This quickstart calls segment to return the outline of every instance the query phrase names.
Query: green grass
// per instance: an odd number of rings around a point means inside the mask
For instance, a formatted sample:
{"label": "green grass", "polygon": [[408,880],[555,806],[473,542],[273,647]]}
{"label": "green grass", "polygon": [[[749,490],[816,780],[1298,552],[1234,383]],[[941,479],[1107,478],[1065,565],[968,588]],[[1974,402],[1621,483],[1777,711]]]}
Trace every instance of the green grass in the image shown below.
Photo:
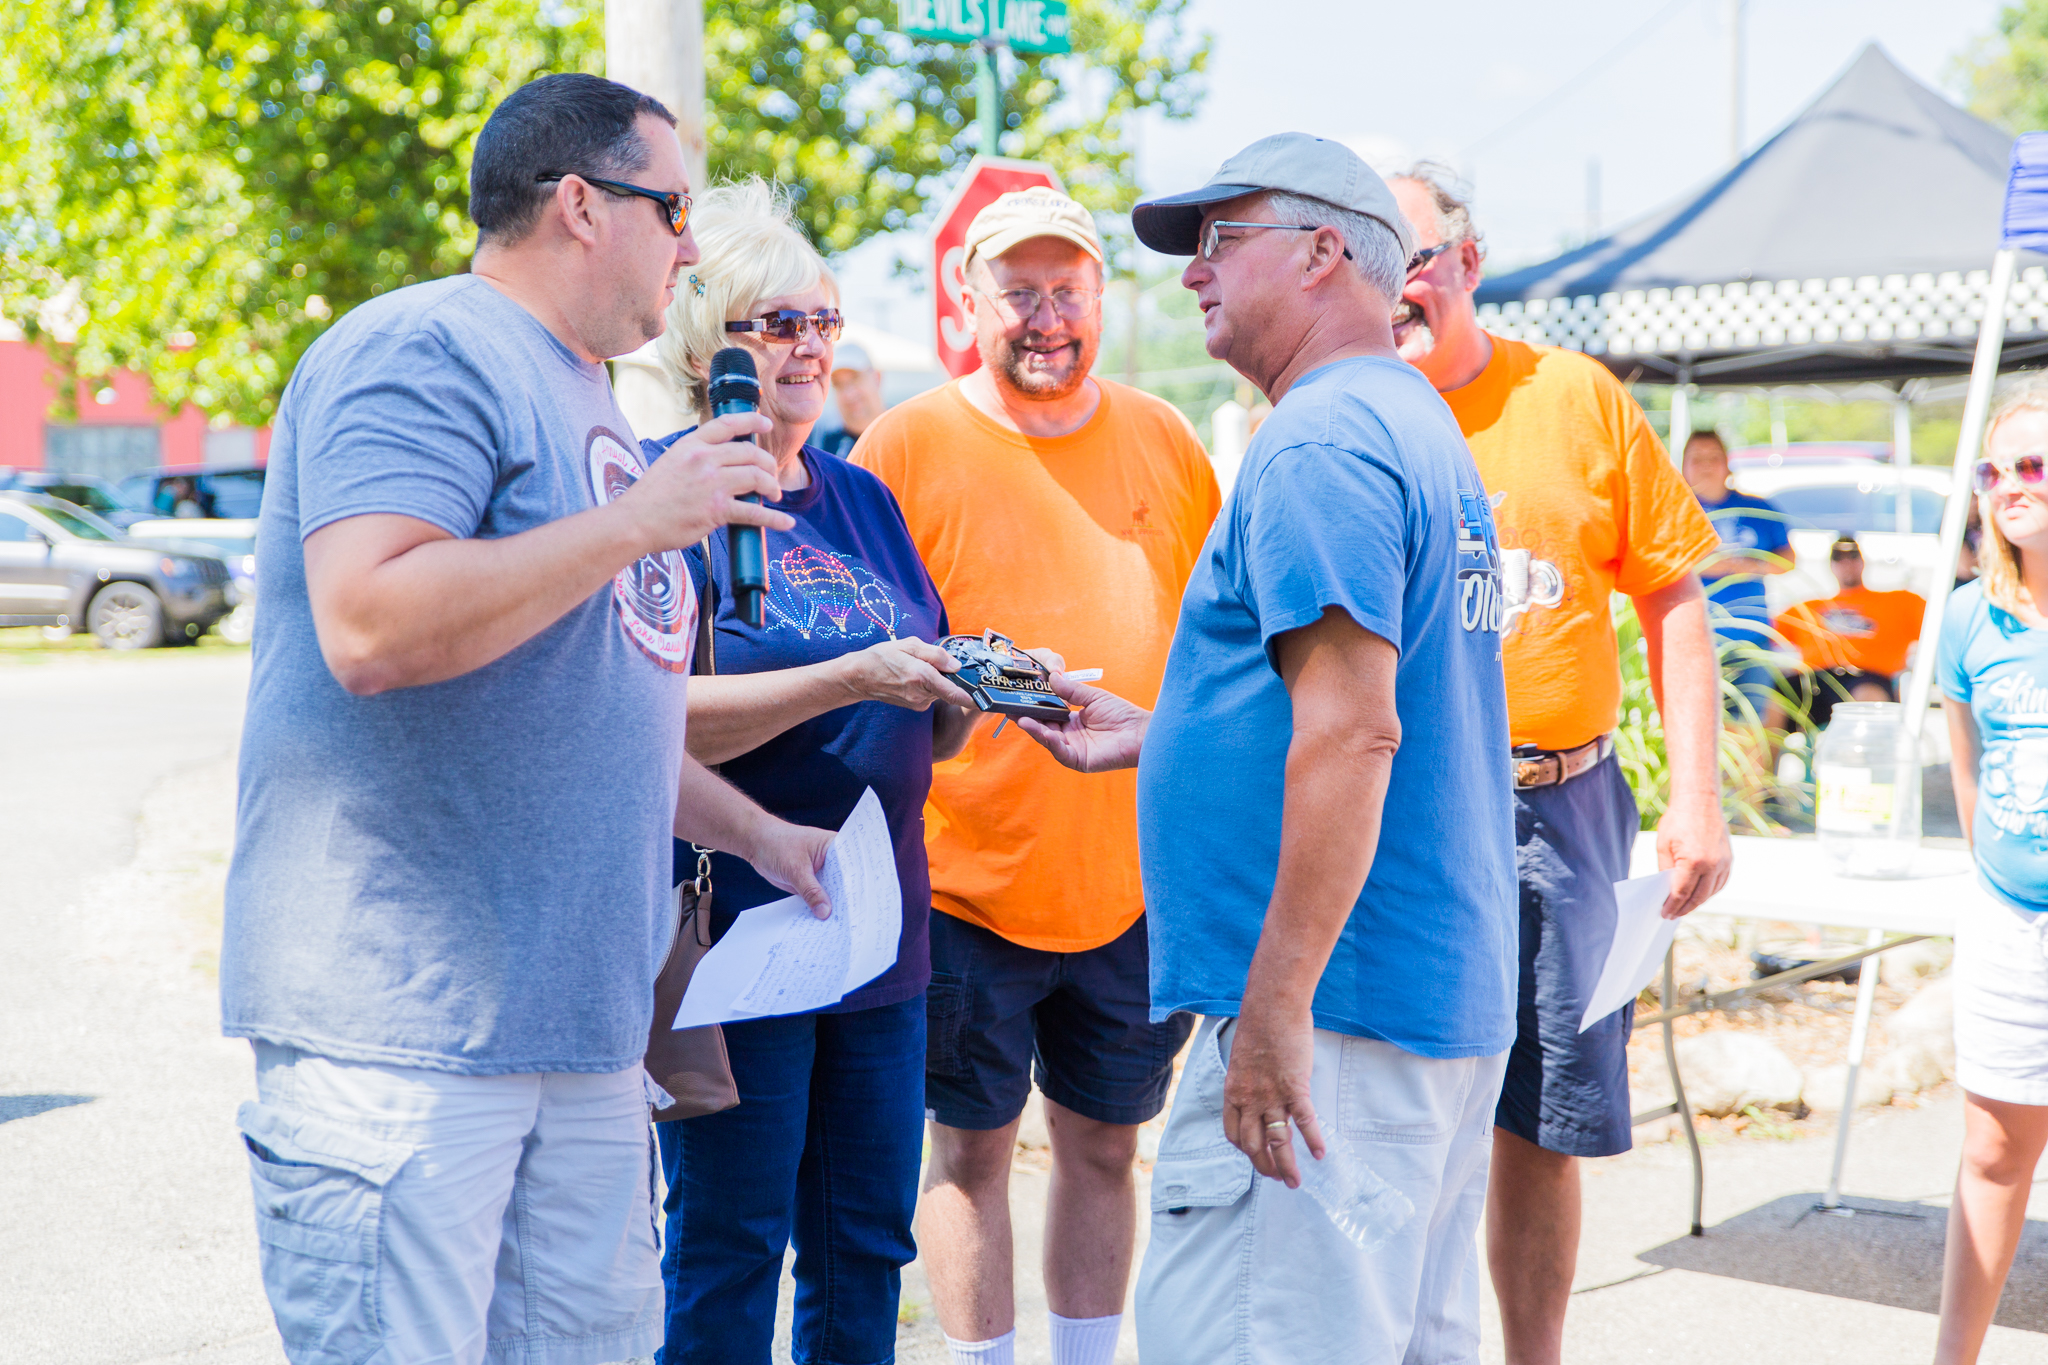
{"label": "green grass", "polygon": [[41,628],[35,627],[0,628],[0,667],[44,664],[58,659],[92,658],[110,661],[128,661],[188,657],[196,655],[246,654],[250,646],[232,644],[211,633],[202,637],[195,645],[144,650],[111,650],[103,648],[90,633],[76,633],[59,640],[46,639]]}

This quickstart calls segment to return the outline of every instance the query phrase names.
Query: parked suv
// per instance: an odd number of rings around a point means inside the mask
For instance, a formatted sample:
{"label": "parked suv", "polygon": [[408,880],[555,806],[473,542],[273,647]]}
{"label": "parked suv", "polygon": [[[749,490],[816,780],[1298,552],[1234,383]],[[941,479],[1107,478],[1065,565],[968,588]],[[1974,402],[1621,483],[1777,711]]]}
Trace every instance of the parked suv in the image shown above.
{"label": "parked suv", "polygon": [[229,569],[218,555],[192,553],[171,544],[129,539],[108,522],[68,502],[34,492],[0,491],[0,626],[40,626],[91,630],[105,648],[131,649],[196,640],[232,609],[233,593]]}
{"label": "parked suv", "polygon": [[146,516],[240,520],[258,517],[265,476],[265,467],[168,466],[131,476],[121,481],[118,494],[122,502]]}
{"label": "parked suv", "polygon": [[1931,589],[1939,556],[1939,530],[1953,476],[1945,467],[1842,464],[1833,466],[1738,469],[1731,482],[1739,491],[1768,499],[1784,517],[1798,564],[1793,572],[1764,579],[1770,609],[1775,615],[1801,600],[1833,596],[1838,588],[1828,568],[1830,548],[1839,532],[1856,534],[1865,557],[1867,585],[1876,590],[1906,589],[1925,596]]}

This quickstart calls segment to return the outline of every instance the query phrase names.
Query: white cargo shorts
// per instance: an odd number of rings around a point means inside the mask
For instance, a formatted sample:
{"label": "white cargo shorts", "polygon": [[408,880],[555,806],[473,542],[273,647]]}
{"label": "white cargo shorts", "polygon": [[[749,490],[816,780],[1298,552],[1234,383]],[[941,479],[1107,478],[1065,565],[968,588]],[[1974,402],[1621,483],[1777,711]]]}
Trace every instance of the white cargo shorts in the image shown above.
{"label": "white cargo shorts", "polygon": [[257,1041],[258,1101],[243,1104],[236,1118],[250,1161],[263,1281],[292,1365],[357,1365],[370,1360],[418,1365],[597,1365],[650,1354],[661,1345],[663,1299],[654,1222],[652,1137],[643,1071],[472,1076],[410,1067],[345,1062]]}
{"label": "white cargo shorts", "polygon": [[1987,1099],[2032,1106],[2048,1105],[2048,913],[2021,911],[1985,895],[1960,898],[1954,943],[1954,1026],[1957,1081],[1967,1092]]}
{"label": "white cargo shorts", "polygon": [[1343,1235],[1307,1193],[1256,1175],[1249,1159],[1228,1142],[1222,1126],[1224,1076],[1235,1020],[1206,1016],[1196,1031],[1152,1174],[1152,1230],[1135,1295],[1141,1359],[1187,1365],[1449,1365],[1479,1359],[1476,1231],[1484,1206],[1494,1113],[1507,1056],[1445,1060],[1420,1057],[1380,1041],[1317,1029],[1310,1099],[1326,1134],[1334,1126],[1348,1156],[1400,1192],[1413,1212],[1379,1230],[1371,1250],[1361,1250]]}

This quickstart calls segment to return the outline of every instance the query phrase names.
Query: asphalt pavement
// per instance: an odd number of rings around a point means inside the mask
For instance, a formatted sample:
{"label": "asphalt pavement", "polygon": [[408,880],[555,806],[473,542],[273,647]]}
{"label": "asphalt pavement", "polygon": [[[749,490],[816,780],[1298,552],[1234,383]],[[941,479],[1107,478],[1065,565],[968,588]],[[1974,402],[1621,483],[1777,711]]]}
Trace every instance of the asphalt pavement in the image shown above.
{"label": "asphalt pavement", "polygon": [[[252,1087],[247,1046],[218,1037],[215,969],[220,891],[231,834],[233,763],[248,656],[163,650],[135,660],[79,659],[0,666],[0,1127],[0,1361],[53,1365],[270,1365],[283,1359],[260,1288],[246,1173],[231,1118]],[[1565,1359],[1591,1365],[1754,1351],[1820,1364],[1924,1361],[1931,1357],[1942,1223],[1960,1135],[1960,1098],[1951,1089],[1920,1107],[1860,1115],[1845,1186],[1860,1214],[1834,1218],[1811,1210],[1828,1172],[1827,1138],[1729,1140],[1709,1148],[1705,1238],[1687,1238],[1684,1146],[1666,1143],[1587,1167],[1584,1245]],[[2048,1365],[2048,1222],[2031,1227],[1985,1361]],[[1012,1192],[1019,1239],[1020,1363],[1048,1362],[1039,1263],[1046,1153],[1021,1151]],[[907,1271],[899,1358],[914,1365],[945,1359],[919,1266]],[[1489,1294],[1482,1360],[1503,1358]],[[1117,1361],[1137,1359],[1128,1323]]]}

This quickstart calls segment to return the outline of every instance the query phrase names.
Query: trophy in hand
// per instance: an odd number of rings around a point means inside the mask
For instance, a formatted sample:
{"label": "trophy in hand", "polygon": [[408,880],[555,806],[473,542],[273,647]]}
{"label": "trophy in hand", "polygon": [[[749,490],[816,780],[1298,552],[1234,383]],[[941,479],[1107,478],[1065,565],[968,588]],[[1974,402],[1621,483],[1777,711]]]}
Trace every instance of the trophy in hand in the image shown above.
{"label": "trophy in hand", "polygon": [[951,679],[969,696],[980,711],[1009,717],[1027,716],[1052,724],[1065,724],[1071,708],[1051,689],[1049,670],[1008,638],[989,629],[980,636],[951,634],[937,642],[961,665]]}

